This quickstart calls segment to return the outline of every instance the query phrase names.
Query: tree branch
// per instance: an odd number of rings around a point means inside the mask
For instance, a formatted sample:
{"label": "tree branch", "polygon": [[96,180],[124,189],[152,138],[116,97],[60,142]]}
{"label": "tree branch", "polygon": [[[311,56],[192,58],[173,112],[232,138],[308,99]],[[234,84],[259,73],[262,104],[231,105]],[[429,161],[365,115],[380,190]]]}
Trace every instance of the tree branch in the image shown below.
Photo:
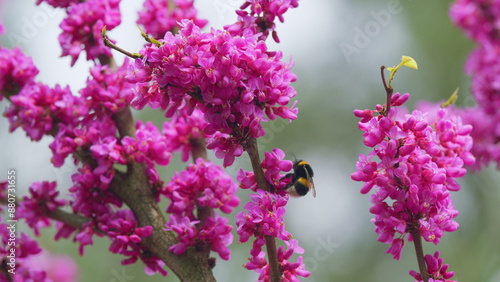
{"label": "tree branch", "polygon": [[417,259],[420,273],[423,281],[428,282],[429,278],[430,278],[427,269],[424,258],[423,249],[420,231],[419,229],[415,227],[410,232],[411,235],[413,240]]}
{"label": "tree branch", "polygon": [[[249,156],[257,183],[259,189],[273,193],[274,193],[274,188],[269,184],[265,178],[262,168],[256,139],[254,138],[249,138],[247,142],[247,146],[246,150]],[[266,247],[270,269],[270,278],[272,282],[281,282],[281,271],[277,255],[276,238],[268,235],[266,235],[265,238],[266,243]]]}
{"label": "tree branch", "polygon": [[385,110],[382,114],[386,117],[391,107],[391,100],[393,92],[394,91],[392,87],[388,85],[386,81],[385,76],[384,70],[387,68],[383,65],[380,69],[381,69],[381,76],[384,88],[386,92],[386,106]]}

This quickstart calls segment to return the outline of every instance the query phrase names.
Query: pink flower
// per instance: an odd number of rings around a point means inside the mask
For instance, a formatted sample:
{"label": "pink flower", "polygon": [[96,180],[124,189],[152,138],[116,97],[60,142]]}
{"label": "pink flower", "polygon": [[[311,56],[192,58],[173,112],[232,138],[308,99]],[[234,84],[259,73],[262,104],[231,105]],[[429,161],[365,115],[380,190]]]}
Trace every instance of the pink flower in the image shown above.
{"label": "pink flower", "polygon": [[450,9],[450,17],[457,26],[464,30],[467,36],[481,44],[489,42],[494,42],[499,43],[498,39],[496,34],[498,30],[496,20],[500,15],[500,7],[497,1],[482,1],[458,0],[453,3]]}
{"label": "pink flower", "polygon": [[[265,156],[262,162],[262,166],[265,177],[268,182],[276,189],[276,193],[282,196],[286,195],[288,193],[283,188],[289,183],[290,179],[288,178],[284,179],[285,175],[281,173],[290,171],[293,167],[293,162],[288,160],[284,160],[285,156],[284,152],[280,149],[276,148],[269,152],[265,152]],[[250,189],[255,192],[257,191],[257,186],[254,174],[253,172],[246,171],[240,170],[238,171],[237,180],[241,182],[240,187],[244,189]]]}
{"label": "pink flower", "polygon": [[166,225],[166,231],[172,231],[178,234],[177,239],[178,237],[179,243],[175,244],[168,249],[174,253],[174,254],[179,255],[185,252],[188,247],[194,245],[197,233],[196,227],[195,225],[201,221],[197,220],[192,221],[186,216],[182,217],[175,214],[170,214],[170,221]]}
{"label": "pink flower", "polygon": [[136,83],[134,90],[135,96],[131,103],[135,108],[141,108],[147,104],[154,108],[160,107],[166,111],[166,116],[170,117],[179,109],[188,105],[192,108],[198,107],[203,113],[207,124],[204,128],[204,134],[214,137],[208,141],[207,148],[215,150],[217,158],[224,158],[224,166],[231,165],[236,157],[243,153],[243,145],[247,139],[260,137],[265,134],[261,124],[266,118],[273,119],[277,116],[291,120],[296,118],[297,110],[294,103],[290,109],[287,105],[297,92],[289,84],[297,79],[290,70],[292,65],[281,62],[282,56],[281,52],[269,52],[264,42],[256,40],[255,36],[245,37],[234,37],[224,31],[214,30],[205,34],[191,21],[183,20],[178,35],[167,33],[160,46],[148,45],[140,52],[144,57],[136,60],[127,79],[132,83]]}
{"label": "pink flower", "polygon": [[183,172],[175,174],[171,181],[165,188],[163,192],[171,201],[169,206],[166,212],[187,216],[193,220],[195,217],[193,212],[194,206],[218,208],[225,213],[231,213],[233,208],[239,205],[239,198],[236,196],[237,186],[226,172],[220,167],[199,158],[194,164],[190,164]]}
{"label": "pink flower", "polygon": [[259,236],[269,235],[270,236],[277,237],[278,239],[287,241],[291,238],[291,234],[286,231],[284,222],[285,206],[288,200],[288,196],[283,197],[260,190],[257,190],[257,194],[250,195],[252,201],[247,203],[244,207],[246,211],[239,212],[236,217],[237,232],[240,237],[240,242],[246,242],[249,238],[255,234],[259,234]]}
{"label": "pink flower", "polygon": [[273,185],[280,192],[286,192],[282,188],[286,186],[288,180],[283,179],[284,175],[280,173],[290,171],[293,167],[293,162],[288,160],[284,160],[286,154],[280,149],[276,148],[269,152],[265,152],[265,156],[262,162],[262,166],[267,181]]}
{"label": "pink flower", "polygon": [[[39,71],[35,66],[32,59],[23,54],[20,48],[15,48],[11,50],[0,47],[0,74],[0,93],[9,94],[16,94],[27,85],[34,82],[34,80]],[[3,96],[4,95],[0,95],[0,101]]]}
{"label": "pink flower", "polygon": [[220,217],[215,214],[215,216],[211,216],[207,218],[204,224],[201,228],[197,237],[197,240],[211,245],[211,250],[218,253],[221,258],[225,260],[230,260],[230,249],[227,247],[233,242],[233,235],[231,234],[232,226],[228,222],[228,218]]}
{"label": "pink flower", "polygon": [[149,121],[145,125],[138,119],[136,126],[137,129],[135,138],[126,136],[122,139],[122,143],[126,146],[126,153],[131,161],[143,162],[152,166],[152,162],[156,162],[160,165],[168,165],[171,157],[171,151],[169,147],[169,140],[165,135],[161,134],[157,127]]}
{"label": "pink flower", "polygon": [[119,110],[127,107],[132,99],[133,98],[132,85],[126,82],[125,78],[129,65],[129,60],[125,59],[123,65],[115,70],[110,69],[108,66],[98,65],[94,66],[90,71],[91,77],[87,79],[87,86],[79,91],[79,92],[86,101],[89,108],[93,108],[100,113],[102,112],[111,114],[115,114]]}
{"label": "pink flower", "polygon": [[460,115],[464,122],[465,123],[472,125],[471,135],[474,141],[471,150],[471,152],[477,161],[471,166],[475,171],[487,166],[491,162],[493,162],[500,166],[500,145],[497,141],[500,137],[500,131],[496,128],[500,120],[500,114],[491,115],[486,113],[484,107],[470,107],[472,108],[459,109],[457,108],[452,110],[458,115]]}
{"label": "pink flower", "polygon": [[[12,244],[11,235],[12,230],[10,228],[9,224],[0,223],[0,257],[4,258],[4,262],[8,269],[15,269],[15,274],[6,278],[7,271],[0,272],[0,281],[13,281],[17,282],[26,281],[43,281],[47,276],[44,270],[30,268],[25,262],[33,256],[38,254],[42,251],[35,240],[33,240],[24,233],[21,233],[16,236],[15,245]],[[7,257],[12,255],[12,251],[14,251],[15,260]],[[3,223],[3,219],[0,219]]]}
{"label": "pink flower", "polygon": [[36,4],[39,5],[43,2],[44,2],[54,7],[55,8],[66,8],[70,6],[75,3],[78,3],[78,0],[37,0]]}
{"label": "pink flower", "polygon": [[[437,250],[433,256],[427,254],[424,258],[427,269],[427,272],[430,276],[429,282],[433,281],[436,282],[458,282],[450,279],[455,273],[452,271],[448,271],[449,264],[443,264],[443,258],[440,258],[440,252]],[[413,270],[408,273],[418,281],[422,281],[421,274]]]}
{"label": "pink flower", "polygon": [[208,20],[198,19],[197,16],[197,11],[194,5],[194,0],[174,0],[174,5],[167,5],[168,1],[158,0],[146,0],[143,4],[143,10],[138,13],[138,17],[137,24],[138,24],[144,27],[146,33],[151,35],[155,38],[163,38],[166,32],[172,31],[176,28],[180,28],[179,22],[184,19],[192,20],[198,27],[202,28],[207,24]]}
{"label": "pink flower", "polygon": [[497,110],[500,105],[500,89],[497,82],[500,74],[499,62],[500,48],[500,41],[497,35],[499,31],[497,19],[500,15],[500,6],[497,1],[481,1],[459,0],[454,2],[450,9],[450,16],[453,22],[464,31],[466,35],[478,44],[468,57],[464,71],[471,76],[471,90],[478,106],[455,111],[464,117],[463,119],[474,126],[471,134],[474,138],[474,144],[471,151],[478,160],[472,169],[479,169],[485,166],[490,162],[500,163],[500,152],[498,142],[499,130],[497,125],[500,118]]}
{"label": "pink flower", "polygon": [[[69,114],[58,107],[55,102],[62,100],[67,96],[71,96],[70,87],[62,88],[58,85],[53,89],[41,83],[31,83],[25,87],[16,95],[11,98],[12,104],[6,111],[5,115],[8,117],[10,124],[10,131],[13,131],[19,127],[23,128],[31,139],[38,141],[45,135],[50,134],[53,127],[54,119],[59,119],[63,121],[68,121],[72,119],[66,115]],[[78,108],[73,109],[77,110]]]}
{"label": "pink flower", "polygon": [[121,254],[130,258],[122,260],[122,266],[136,262],[140,258],[145,263],[146,267],[145,272],[150,275],[151,275],[157,272],[164,276],[168,274],[163,268],[164,265],[159,258],[147,253],[145,247],[140,244],[143,239],[152,235],[153,229],[151,226],[138,227],[137,222],[133,214],[130,210],[118,210],[114,215],[103,217],[108,219],[101,223],[101,230],[109,230],[107,233],[111,240],[110,251],[113,253]]}
{"label": "pink flower", "polygon": [[109,48],[104,45],[102,38],[102,29],[105,25],[108,32],[120,24],[121,18],[119,7],[120,0],[91,0],[81,3],[72,3],[69,9],[67,9],[67,17],[61,22],[60,26],[63,31],[58,38],[63,51],[61,56],[71,56],[71,66],[73,66],[78,58],[83,48],[87,54],[87,60],[94,60],[101,56],[111,57],[111,52]]}
{"label": "pink flower", "polygon": [[[232,36],[246,36],[249,34],[257,34],[260,40],[265,40],[271,31],[274,40],[279,43],[279,39],[275,30],[276,28],[275,20],[278,18],[280,22],[284,22],[283,14],[289,9],[298,7],[298,0],[279,0],[263,1],[261,0],[253,1],[247,0],[236,12],[238,19],[236,23],[224,27]],[[250,11],[245,11],[246,8],[250,8]]]}
{"label": "pink flower", "polygon": [[50,221],[48,214],[55,211],[59,207],[65,206],[68,203],[63,199],[56,199],[60,193],[56,189],[56,182],[45,182],[34,182],[29,188],[30,196],[24,196],[17,211],[17,217],[25,219],[27,224],[34,230],[36,236],[39,236],[39,228],[50,226]]}
{"label": "pink flower", "polygon": [[[305,266],[302,255],[297,258],[297,262],[290,262],[289,260],[294,253],[302,254],[304,251],[298,244],[297,240],[293,239],[285,242],[286,247],[282,246],[279,247],[277,255],[282,273],[282,281],[292,281],[299,282],[298,276],[305,277],[310,277],[310,272],[305,270]],[[258,281],[270,281],[270,268],[265,256],[265,252],[261,251],[264,242],[264,238],[257,238],[254,242],[251,252],[252,257],[248,258],[249,262],[244,265],[245,269],[253,270],[259,274]]]}
{"label": "pink flower", "polygon": [[38,254],[29,257],[23,261],[23,267],[25,267],[31,271],[39,271],[45,273],[45,279],[55,282],[69,282],[78,281],[78,267],[74,260],[70,256],[64,255],[52,254],[45,251]]}
{"label": "pink flower", "polygon": [[[391,245],[387,252],[392,254],[395,259],[399,259],[404,245],[404,238],[411,228],[419,228],[425,240],[437,244],[445,231],[452,232],[458,228],[458,224],[453,220],[459,213],[454,209],[449,191],[457,191],[461,188],[455,179],[463,176],[466,172],[464,165],[472,165],[476,159],[470,152],[472,145],[471,126],[463,124],[460,118],[454,115],[447,109],[440,108],[434,105],[422,104],[418,106],[422,111],[416,110],[409,114],[400,114],[398,106],[402,105],[407,99],[408,94],[402,95],[396,93],[392,98],[392,107],[387,115],[373,115],[376,111],[356,110],[355,115],[361,118],[359,128],[364,132],[364,143],[374,150],[368,154],[360,156],[356,165],[357,171],[351,175],[352,180],[366,182],[360,192],[364,194],[375,188],[379,189],[370,197],[373,206],[369,211],[374,214],[375,231],[379,234],[378,240]],[[377,109],[383,108],[377,104]]]}
{"label": "pink flower", "polygon": [[[194,164],[190,164],[184,171],[175,175],[172,180],[164,189],[162,193],[171,200],[170,204],[167,209],[167,213],[171,213],[170,220],[167,224],[167,230],[172,230],[178,234],[179,243],[171,247],[170,250],[177,254],[183,253],[187,247],[192,246],[197,243],[209,244],[212,250],[218,253],[222,259],[228,260],[230,256],[230,250],[226,247],[232,243],[233,237],[231,233],[232,227],[228,223],[227,219],[217,216],[215,210],[212,215],[205,218],[202,223],[197,217],[200,209],[204,208],[219,209],[225,213],[231,213],[234,207],[239,206],[239,199],[235,194],[237,189],[236,185],[222,168],[199,158]],[[195,208],[199,210],[195,216]]]}
{"label": "pink flower", "polygon": [[186,113],[186,111],[182,110],[176,113],[171,119],[171,120],[164,123],[162,132],[169,142],[169,151],[182,151],[182,161],[187,162],[193,148],[192,143],[196,140],[207,136],[202,132],[207,123],[201,111],[195,108],[191,114]]}

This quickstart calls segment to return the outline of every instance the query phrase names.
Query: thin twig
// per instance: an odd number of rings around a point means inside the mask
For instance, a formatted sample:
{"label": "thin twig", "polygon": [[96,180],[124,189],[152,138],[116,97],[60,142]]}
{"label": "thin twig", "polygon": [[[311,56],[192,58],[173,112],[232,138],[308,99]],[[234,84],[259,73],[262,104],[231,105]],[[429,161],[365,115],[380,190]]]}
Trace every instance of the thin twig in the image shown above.
{"label": "thin twig", "polygon": [[[247,152],[249,156],[257,183],[259,189],[273,193],[274,193],[274,188],[269,184],[265,178],[261,165],[261,163],[258,151],[257,142],[255,138],[249,138],[247,142]],[[276,243],[276,238],[271,236],[265,236],[266,247],[270,269],[270,282],[281,282],[281,271],[280,266],[278,261]]]}
{"label": "thin twig", "polygon": [[102,35],[104,43],[104,45],[117,51],[125,55],[135,59],[144,57],[140,54],[136,53],[132,53],[121,48],[116,45],[109,40],[106,35],[106,26],[104,26],[102,30]]}
{"label": "thin twig", "polygon": [[386,67],[384,65],[380,67],[381,71],[381,76],[384,88],[386,92],[386,107],[384,112],[381,113],[386,116],[387,116],[391,106],[391,100],[393,92],[393,88],[390,86],[388,86],[385,78],[385,74],[384,71]]}
{"label": "thin twig", "polygon": [[427,269],[424,258],[422,242],[420,231],[418,228],[413,228],[410,232],[413,240],[417,259],[420,273],[423,281],[428,282],[429,278],[429,273],[428,275]]}

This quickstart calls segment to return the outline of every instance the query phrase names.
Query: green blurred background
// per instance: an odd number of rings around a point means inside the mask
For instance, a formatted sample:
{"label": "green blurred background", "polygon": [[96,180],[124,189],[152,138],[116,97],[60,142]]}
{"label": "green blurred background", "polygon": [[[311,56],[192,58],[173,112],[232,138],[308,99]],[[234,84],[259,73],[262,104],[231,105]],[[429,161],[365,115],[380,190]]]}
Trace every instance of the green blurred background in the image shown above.
{"label": "green blurred background", "polygon": [[[369,152],[362,144],[361,132],[357,128],[357,120],[351,112],[355,109],[373,108],[376,103],[384,103],[384,93],[380,78],[379,67],[397,65],[402,54],[411,56],[418,62],[419,70],[404,69],[398,72],[394,84],[396,91],[411,93],[410,107],[419,100],[437,101],[445,99],[460,86],[458,106],[470,106],[474,104],[468,89],[469,79],[463,73],[464,62],[473,45],[450,21],[448,15],[449,1],[347,1],[310,0],[300,2],[300,7],[285,14],[285,24],[277,25],[281,44],[270,44],[270,49],[283,51],[286,58],[293,57],[298,80],[294,85],[298,93],[299,118],[292,123],[277,121],[266,125],[268,135],[260,140],[261,152],[277,147],[283,149],[292,160],[294,155],[310,162],[315,170],[315,182],[318,196],[290,200],[287,207],[286,226],[304,249],[305,262],[312,275],[303,281],[412,281],[407,271],[417,268],[413,245],[407,244],[400,261],[395,261],[385,251],[388,246],[377,241],[371,220],[369,196],[359,194],[361,184],[349,179],[359,154]],[[482,171],[468,175],[461,181],[462,191],[453,194],[455,207],[461,212],[457,220],[461,227],[455,232],[445,235],[439,245],[424,243],[424,253],[432,253],[439,250],[458,281],[500,281],[500,205],[499,172],[492,166]],[[32,57],[41,72],[37,80],[50,84],[69,84],[76,93],[85,83],[90,64],[81,57],[74,68],[69,68],[69,58],[61,58],[57,37],[60,32],[58,26],[65,13],[54,12],[45,5],[36,7],[32,1],[11,1],[0,2],[0,14],[9,34],[0,38],[0,44],[10,47],[15,34],[20,36],[22,50]],[[20,130],[8,135],[7,121],[0,120],[0,171],[17,168],[20,186],[25,191],[32,181],[56,180],[63,191],[71,185],[69,177],[76,170],[71,161],[58,170],[49,166],[50,150],[46,147],[52,140],[47,138],[38,143],[30,142]],[[40,239],[43,247],[54,253],[68,253],[74,257],[80,269],[79,281],[178,281],[177,277],[145,276],[141,262],[130,266],[120,266],[122,257],[108,253],[109,241],[96,238],[94,246],[87,247],[83,257],[78,257],[76,245],[70,241],[53,242],[54,229],[45,229]],[[257,275],[243,268],[251,244],[238,244],[235,236],[231,261],[217,260],[215,274],[218,281],[254,281]],[[121,46],[132,51],[139,50],[142,40],[134,24],[142,1],[122,0],[123,25],[108,34]],[[206,0],[197,2],[201,16],[209,19],[211,27],[219,28],[236,20],[233,10],[242,3],[235,0]],[[160,170],[164,180],[185,167],[176,154],[171,165]],[[163,118],[161,112],[148,110],[136,114],[137,118],[161,124]],[[243,156],[229,172],[234,176],[238,168],[250,169],[247,158]],[[358,49],[347,57],[341,47],[348,44]],[[361,44],[356,39],[359,29],[369,34]],[[33,32],[23,28],[30,22],[37,23]],[[243,204],[248,200],[248,192],[240,191]],[[390,16],[381,20],[377,15],[388,12]],[[7,106],[4,100],[0,105],[2,113]],[[228,217],[234,222],[234,216],[241,207]],[[116,54],[118,62],[124,58]]]}

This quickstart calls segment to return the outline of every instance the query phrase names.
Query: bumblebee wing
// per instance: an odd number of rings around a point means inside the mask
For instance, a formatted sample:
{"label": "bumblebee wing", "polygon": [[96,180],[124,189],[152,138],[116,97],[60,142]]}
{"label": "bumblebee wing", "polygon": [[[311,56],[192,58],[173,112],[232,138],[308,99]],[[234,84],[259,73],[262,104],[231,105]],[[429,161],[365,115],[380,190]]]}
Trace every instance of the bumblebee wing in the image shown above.
{"label": "bumblebee wing", "polygon": [[316,197],[316,192],[314,183],[312,178],[309,179],[310,183],[310,188],[312,191],[313,198],[314,197]]}
{"label": "bumblebee wing", "polygon": [[316,197],[316,192],[314,183],[313,179],[309,174],[308,170],[306,168],[305,170],[306,174],[308,182],[309,182],[309,187],[311,191],[312,189],[312,193],[313,197]]}

